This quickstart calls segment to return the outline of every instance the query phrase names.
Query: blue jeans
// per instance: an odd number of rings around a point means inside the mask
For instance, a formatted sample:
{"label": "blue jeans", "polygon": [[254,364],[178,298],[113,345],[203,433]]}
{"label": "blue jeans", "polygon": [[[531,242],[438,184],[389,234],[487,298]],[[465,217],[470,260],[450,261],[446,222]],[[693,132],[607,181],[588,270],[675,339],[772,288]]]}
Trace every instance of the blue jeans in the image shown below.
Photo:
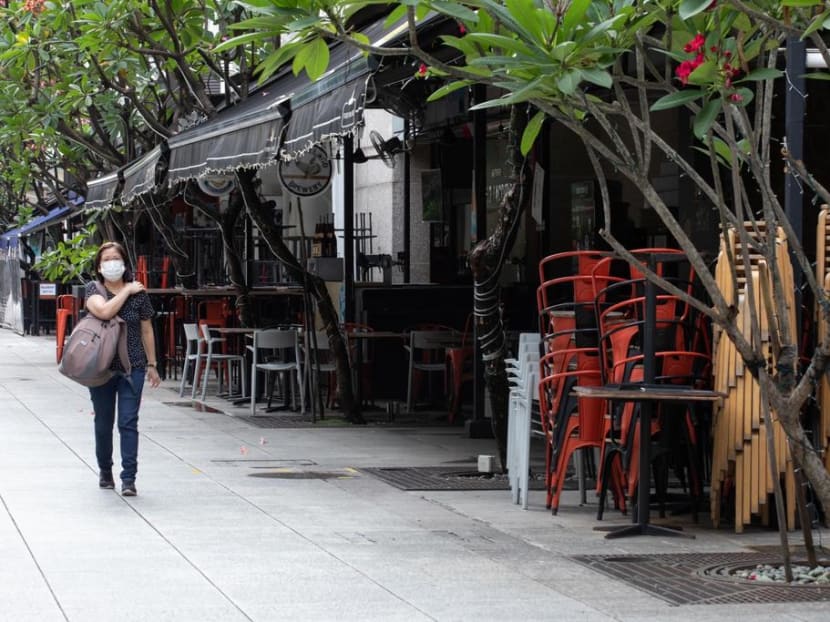
{"label": "blue jeans", "polygon": [[138,434],[138,415],[145,376],[145,368],[131,370],[132,385],[123,374],[116,374],[105,384],[99,387],[89,387],[90,394],[95,414],[94,420],[97,462],[100,470],[111,470],[113,463],[112,459],[113,447],[113,431],[117,403],[118,424],[122,462],[122,470],[120,476],[122,482],[134,482],[137,471]]}

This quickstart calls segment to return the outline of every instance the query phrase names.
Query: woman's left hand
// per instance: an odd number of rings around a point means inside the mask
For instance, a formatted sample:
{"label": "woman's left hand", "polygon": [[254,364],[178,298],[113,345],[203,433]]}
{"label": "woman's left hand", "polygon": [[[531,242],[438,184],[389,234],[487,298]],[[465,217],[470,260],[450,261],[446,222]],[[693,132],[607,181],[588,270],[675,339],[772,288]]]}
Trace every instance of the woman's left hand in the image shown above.
{"label": "woman's left hand", "polygon": [[158,371],[155,367],[148,367],[146,374],[147,379],[149,382],[151,387],[155,388],[160,385],[161,381]]}

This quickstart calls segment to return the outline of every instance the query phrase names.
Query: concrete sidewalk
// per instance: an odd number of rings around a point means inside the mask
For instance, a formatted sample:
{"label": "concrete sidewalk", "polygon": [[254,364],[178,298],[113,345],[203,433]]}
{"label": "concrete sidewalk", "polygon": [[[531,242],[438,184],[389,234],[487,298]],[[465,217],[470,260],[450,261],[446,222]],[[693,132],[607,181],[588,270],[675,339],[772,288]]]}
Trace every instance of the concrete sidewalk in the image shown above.
{"label": "concrete sidewalk", "polygon": [[[609,541],[593,530],[595,506],[579,508],[574,493],[566,493],[558,517],[543,509],[543,492],[533,492],[528,512],[510,503],[508,491],[403,492],[359,470],[365,467],[454,465],[493,451],[492,441],[463,439],[460,428],[374,426],[261,429],[234,417],[167,404],[181,401],[168,382],[163,388],[145,390],[140,425],[138,497],[130,499],[97,488],[90,400],[86,389],[60,376],[54,362],[54,337],[22,337],[0,329],[0,620],[17,622],[63,620],[90,621],[381,620],[813,620],[830,620],[829,603],[795,603],[675,606],[572,562],[569,555],[742,551],[753,545],[777,543],[777,533],[763,530],[736,536],[728,529],[691,528],[697,539],[633,538]],[[251,477],[288,468],[298,479]],[[309,472],[326,475],[326,479],[299,479]],[[616,512],[609,512],[610,522],[625,522]]]}

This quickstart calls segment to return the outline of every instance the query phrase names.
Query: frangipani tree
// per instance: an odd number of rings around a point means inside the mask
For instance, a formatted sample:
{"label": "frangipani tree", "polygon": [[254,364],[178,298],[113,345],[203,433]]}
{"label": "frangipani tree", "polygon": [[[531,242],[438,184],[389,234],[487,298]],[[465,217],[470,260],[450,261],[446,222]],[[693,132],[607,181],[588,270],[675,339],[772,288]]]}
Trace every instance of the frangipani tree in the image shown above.
{"label": "frangipani tree", "polygon": [[[228,52],[214,52],[213,47],[224,38],[230,25],[251,15],[247,9],[227,0],[206,3],[195,0],[117,0],[110,2],[87,0],[0,2],[0,152],[5,156],[0,190],[10,202],[25,196],[28,189],[46,187],[60,197],[63,183],[78,191],[99,172],[108,172],[135,160],[166,138],[217,113],[221,106],[246,97],[253,86],[252,71],[279,42],[239,46]],[[239,199],[222,214],[208,203],[195,201],[195,207],[212,219],[220,229],[231,266],[230,277],[239,294],[238,305],[246,322],[251,321],[240,251],[234,248],[229,233],[236,217],[250,217],[274,252],[298,282],[307,282],[327,326],[339,367],[341,400],[348,418],[360,420],[354,409],[346,349],[339,330],[335,308],[322,280],[310,274],[281,239],[281,232],[273,227],[272,205],[262,199],[255,170],[238,171]],[[165,200],[186,190],[178,186],[165,195],[130,207],[147,214],[164,241],[185,287],[196,286],[192,264],[169,210],[164,210]],[[123,222],[115,208],[99,231],[116,222],[130,241],[129,222]],[[224,83],[224,97],[211,91],[210,84]],[[62,181],[53,174],[56,168],[68,174]]]}
{"label": "frangipani tree", "polygon": [[[800,424],[801,409],[826,371],[830,340],[819,341],[809,362],[799,367],[799,340],[787,309],[781,265],[776,261],[776,232],[783,229],[802,276],[823,311],[822,322],[827,322],[828,298],[816,279],[771,178],[771,168],[784,164],[770,148],[775,139],[771,114],[776,83],[785,79],[778,67],[785,38],[795,36],[810,40],[827,62],[830,57],[821,35],[830,25],[830,4],[817,0],[750,1],[736,0],[528,0],[449,2],[404,2],[299,0],[258,0],[244,4],[260,13],[254,20],[237,25],[250,31],[224,45],[290,34],[289,40],[262,65],[266,73],[287,62],[314,77],[327,65],[320,40],[339,39],[375,55],[415,57],[424,66],[416,75],[445,77],[448,83],[433,94],[433,99],[479,83],[492,87],[502,94],[475,107],[526,106],[534,111],[522,137],[522,151],[528,152],[548,118],[573,132],[583,143],[600,185],[606,228],[601,234],[616,252],[635,264],[636,260],[615,238],[607,181],[609,170],[623,176],[641,191],[645,205],[658,216],[695,268],[708,300],[693,299],[642,265],[637,266],[665,290],[686,299],[732,342],[747,368],[759,383],[765,402],[785,430],[795,464],[803,469],[824,509],[830,508],[830,478],[819,454]],[[742,254],[728,257],[730,268],[726,287],[719,281],[655,186],[651,167],[657,159],[672,162],[716,211],[724,230],[733,228],[742,241]],[[739,289],[738,266],[749,272],[750,253],[763,255],[769,268],[774,305],[775,367],[770,367],[759,340],[761,309],[750,303],[749,333],[738,323],[733,294]],[[407,48],[378,49],[348,29],[348,16],[369,5],[388,5],[391,19],[408,18],[411,36]],[[416,20],[433,10],[461,23],[464,35],[443,37],[444,44],[458,50],[462,59],[451,65],[440,61],[420,46]],[[681,150],[652,123],[655,111],[685,108],[692,121],[688,130],[697,140],[696,150]],[[504,373],[498,356],[487,360],[491,378]],[[810,177],[802,176],[828,202],[830,198]],[[750,221],[755,234],[751,240],[743,222]],[[749,282],[749,299],[756,300]]]}

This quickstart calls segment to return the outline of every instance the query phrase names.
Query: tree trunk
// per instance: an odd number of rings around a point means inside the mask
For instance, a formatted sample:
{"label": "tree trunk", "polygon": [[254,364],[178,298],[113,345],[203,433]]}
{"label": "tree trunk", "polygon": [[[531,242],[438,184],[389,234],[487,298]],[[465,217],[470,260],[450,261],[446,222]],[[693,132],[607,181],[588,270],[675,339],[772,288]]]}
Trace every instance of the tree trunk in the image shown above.
{"label": "tree trunk", "polygon": [[337,312],[323,280],[307,271],[283,242],[280,231],[272,224],[272,216],[259,198],[257,191],[256,171],[251,169],[238,170],[236,176],[244,204],[250,217],[259,230],[272,252],[297,282],[302,283],[317,304],[337,367],[337,378],[341,407],[347,420],[353,423],[365,423],[354,398],[351,372],[346,345],[340,330]]}
{"label": "tree trunk", "polygon": [[249,289],[246,283],[245,270],[240,251],[234,244],[234,230],[237,222],[244,209],[244,202],[238,192],[232,194],[229,200],[227,210],[223,213],[218,210],[215,202],[200,200],[199,196],[195,191],[197,185],[193,182],[188,182],[185,194],[188,203],[197,208],[215,223],[219,228],[228,269],[228,276],[237,296],[236,301],[236,307],[239,314],[240,321],[243,326],[256,326],[256,320],[250,300]]}
{"label": "tree trunk", "polygon": [[515,106],[511,108],[510,127],[510,143],[513,186],[501,201],[498,225],[489,237],[477,244],[470,253],[470,263],[474,279],[474,313],[478,338],[484,365],[484,380],[490,396],[493,431],[502,467],[506,465],[506,453],[509,397],[509,389],[505,361],[507,346],[501,315],[499,279],[504,261],[514,242],[520,219],[529,200],[532,183],[532,173],[520,151],[520,140],[528,119],[526,106]]}
{"label": "tree trunk", "polygon": [[[186,289],[194,289],[198,286],[192,256],[186,252],[182,232],[174,225],[172,210],[166,207],[162,209],[155,207],[156,203],[148,201],[142,203],[155,228],[160,234],[164,242],[166,251],[173,265],[175,274],[174,286],[180,285]],[[171,193],[166,196],[164,201],[158,203],[166,203],[175,195]]]}
{"label": "tree trunk", "polygon": [[779,422],[788,439],[789,448],[796,468],[801,468],[826,514],[830,508],[830,477],[822,459],[807,436],[801,422],[800,417],[803,404],[800,400],[787,399],[783,395],[777,383],[766,374],[762,374],[762,380],[767,382],[771,405]]}

